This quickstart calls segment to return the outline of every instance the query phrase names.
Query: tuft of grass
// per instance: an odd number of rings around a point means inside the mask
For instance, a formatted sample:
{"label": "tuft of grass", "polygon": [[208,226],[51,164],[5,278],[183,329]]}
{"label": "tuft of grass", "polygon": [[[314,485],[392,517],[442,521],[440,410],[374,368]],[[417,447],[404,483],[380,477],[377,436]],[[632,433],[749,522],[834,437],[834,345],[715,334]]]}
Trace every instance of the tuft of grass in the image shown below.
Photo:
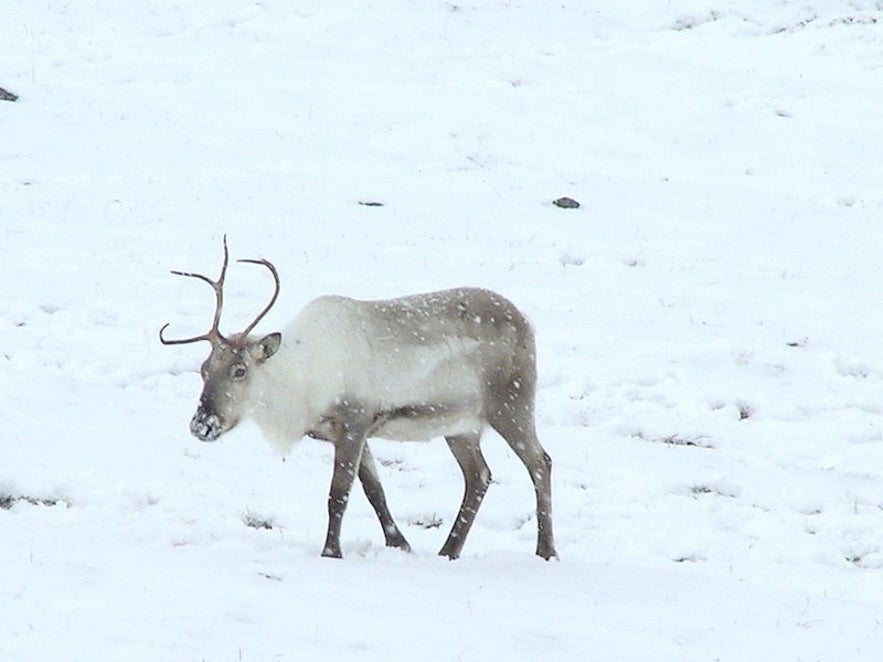
{"label": "tuft of grass", "polygon": [[689,488],[690,494],[696,497],[707,495],[711,495],[729,498],[736,498],[737,495],[731,491],[726,490],[721,488],[705,484],[695,484]]}
{"label": "tuft of grass", "polygon": [[[692,437],[688,437],[676,434],[666,436],[650,438],[651,443],[659,443],[671,446],[687,447],[707,449],[714,449],[715,447],[708,436],[701,435]],[[640,438],[645,439],[645,437],[639,435]]]}
{"label": "tuft of grass", "polygon": [[862,567],[863,556],[856,554],[850,554],[845,557],[846,562],[857,567]]}
{"label": "tuft of grass", "polygon": [[410,519],[410,524],[429,530],[430,529],[440,528],[444,523],[443,519],[434,513],[427,516],[420,516],[411,520]]}
{"label": "tuft of grass", "polygon": [[61,504],[69,508],[71,504],[67,501],[55,498],[41,498],[23,495],[0,494],[0,509],[8,510],[12,508],[16,503],[23,502],[36,506],[54,507]]}
{"label": "tuft of grass", "polygon": [[269,573],[259,572],[258,575],[268,580],[277,582],[281,582],[284,580],[281,576]]}
{"label": "tuft of grass", "polygon": [[274,523],[272,518],[266,518],[258,515],[248,510],[241,520],[247,526],[259,530],[274,530]]}

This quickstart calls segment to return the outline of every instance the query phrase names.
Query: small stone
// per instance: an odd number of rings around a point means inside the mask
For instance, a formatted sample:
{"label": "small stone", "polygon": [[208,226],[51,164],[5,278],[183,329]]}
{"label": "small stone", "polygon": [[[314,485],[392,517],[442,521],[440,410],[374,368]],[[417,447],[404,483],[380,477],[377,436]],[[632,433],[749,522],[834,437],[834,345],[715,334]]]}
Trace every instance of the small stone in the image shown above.
{"label": "small stone", "polygon": [[19,97],[15,94],[8,91],[0,87],[0,100],[15,102]]}
{"label": "small stone", "polygon": [[561,208],[571,209],[575,209],[580,207],[580,203],[577,201],[569,197],[562,197],[553,201],[553,204]]}

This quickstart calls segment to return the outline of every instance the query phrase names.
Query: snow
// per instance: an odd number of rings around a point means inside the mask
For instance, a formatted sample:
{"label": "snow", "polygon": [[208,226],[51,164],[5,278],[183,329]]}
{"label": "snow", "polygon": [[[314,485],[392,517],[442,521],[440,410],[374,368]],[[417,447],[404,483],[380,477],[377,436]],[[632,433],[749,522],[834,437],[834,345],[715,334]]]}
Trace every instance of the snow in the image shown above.
{"label": "snow", "polygon": [[[8,0],[0,30],[4,51],[0,85],[21,98],[0,104],[0,283],[0,398],[4,404],[0,455],[0,660],[538,660],[878,660],[883,639],[883,471],[881,285],[883,4],[860,0],[557,2],[200,2],[120,3]],[[343,522],[343,561],[321,559],[331,448],[306,439],[282,462],[249,423],[209,446],[189,436],[206,346],[161,347],[156,330],[170,321],[176,338],[205,332],[214,298],[205,284],[168,275],[173,268],[216,275],[226,233],[233,258],[269,258],[281,272],[283,293],[257,331],[280,329],[308,300],[327,292],[376,299],[467,284],[497,289],[521,307],[537,327],[540,376],[538,410],[540,437],[552,458],[558,562],[536,559],[532,488],[523,467],[500,439],[488,433],[483,446],[495,478],[459,561],[436,557],[460,501],[461,475],[444,444],[371,443],[391,507],[414,553],[386,549],[373,513],[357,487]],[[231,264],[222,330],[240,331],[272,294],[263,269]],[[582,205],[562,210],[551,202],[566,195]]]}

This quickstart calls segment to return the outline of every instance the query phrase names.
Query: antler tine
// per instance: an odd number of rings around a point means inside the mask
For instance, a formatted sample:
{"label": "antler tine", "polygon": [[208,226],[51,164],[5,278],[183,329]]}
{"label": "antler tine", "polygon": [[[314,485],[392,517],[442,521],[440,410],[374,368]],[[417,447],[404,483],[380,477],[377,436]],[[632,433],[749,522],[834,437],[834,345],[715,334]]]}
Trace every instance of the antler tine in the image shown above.
{"label": "antler tine", "polygon": [[207,340],[211,342],[212,338],[209,333],[184,339],[178,339],[168,340],[163,337],[163,332],[171,323],[167,323],[162,326],[159,332],[159,338],[162,344],[167,345],[175,345],[191,343],[203,340]]}
{"label": "antler tine", "polygon": [[258,315],[245,329],[242,333],[242,337],[246,337],[257,325],[264,317],[274,305],[280,292],[281,286],[279,275],[277,270],[273,264],[265,259],[239,259],[238,262],[256,264],[265,266],[271,273],[275,282],[275,291],[267,305]]}
{"label": "antler tine", "polygon": [[216,309],[213,321],[212,329],[220,341],[224,339],[219,330],[219,326],[223,304],[223,288],[229,261],[229,253],[227,243],[226,233],[223,237],[224,258],[220,275],[218,279],[212,286],[215,291],[216,297]]}
{"label": "antler tine", "polygon": [[216,302],[216,307],[211,328],[207,333],[180,340],[167,340],[162,336],[163,332],[169,325],[168,323],[161,328],[159,333],[161,342],[166,345],[183,344],[206,340],[213,344],[226,340],[219,330],[219,326],[223,305],[223,288],[229,261],[229,254],[227,245],[226,234],[223,239],[224,258],[219,278],[215,281],[201,274],[172,270],[172,274],[201,280],[209,284],[215,292]]}

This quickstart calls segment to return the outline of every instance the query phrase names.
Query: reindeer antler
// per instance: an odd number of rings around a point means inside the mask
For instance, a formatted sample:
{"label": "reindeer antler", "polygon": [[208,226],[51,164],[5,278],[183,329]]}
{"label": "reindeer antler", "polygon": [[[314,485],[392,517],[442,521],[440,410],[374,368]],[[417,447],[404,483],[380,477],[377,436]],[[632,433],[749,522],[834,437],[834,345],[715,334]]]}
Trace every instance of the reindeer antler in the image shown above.
{"label": "reindeer antler", "polygon": [[183,339],[167,340],[163,337],[163,332],[170,324],[165,324],[159,331],[160,342],[165,345],[172,345],[185,344],[205,340],[209,341],[213,345],[226,340],[219,331],[219,325],[223,304],[223,289],[229,258],[226,235],[223,236],[224,258],[219,278],[215,281],[201,274],[177,271],[170,271],[175,275],[196,278],[209,284],[215,292],[216,302],[216,308],[211,329],[205,334]]}
{"label": "reindeer antler", "polygon": [[246,328],[242,333],[242,337],[246,337],[250,333],[269,311],[275,303],[280,292],[281,285],[278,272],[273,264],[265,259],[239,259],[238,262],[257,264],[267,267],[273,276],[275,283],[275,290],[268,304]]}
{"label": "reindeer antler", "polygon": [[[224,259],[220,276],[216,281],[201,274],[177,271],[171,271],[174,275],[196,278],[208,283],[214,290],[216,298],[216,308],[211,329],[207,333],[189,338],[174,340],[166,340],[163,336],[163,331],[169,326],[168,322],[161,328],[159,333],[160,341],[165,345],[172,345],[183,344],[206,340],[214,345],[228,340],[219,332],[219,325],[223,304],[223,289],[229,258],[226,236],[225,234],[223,239],[224,253]],[[263,265],[269,269],[275,281],[275,291],[267,305],[240,335],[245,338],[270,310],[277,300],[281,287],[278,272],[273,264],[265,259],[240,259],[239,262]]]}

